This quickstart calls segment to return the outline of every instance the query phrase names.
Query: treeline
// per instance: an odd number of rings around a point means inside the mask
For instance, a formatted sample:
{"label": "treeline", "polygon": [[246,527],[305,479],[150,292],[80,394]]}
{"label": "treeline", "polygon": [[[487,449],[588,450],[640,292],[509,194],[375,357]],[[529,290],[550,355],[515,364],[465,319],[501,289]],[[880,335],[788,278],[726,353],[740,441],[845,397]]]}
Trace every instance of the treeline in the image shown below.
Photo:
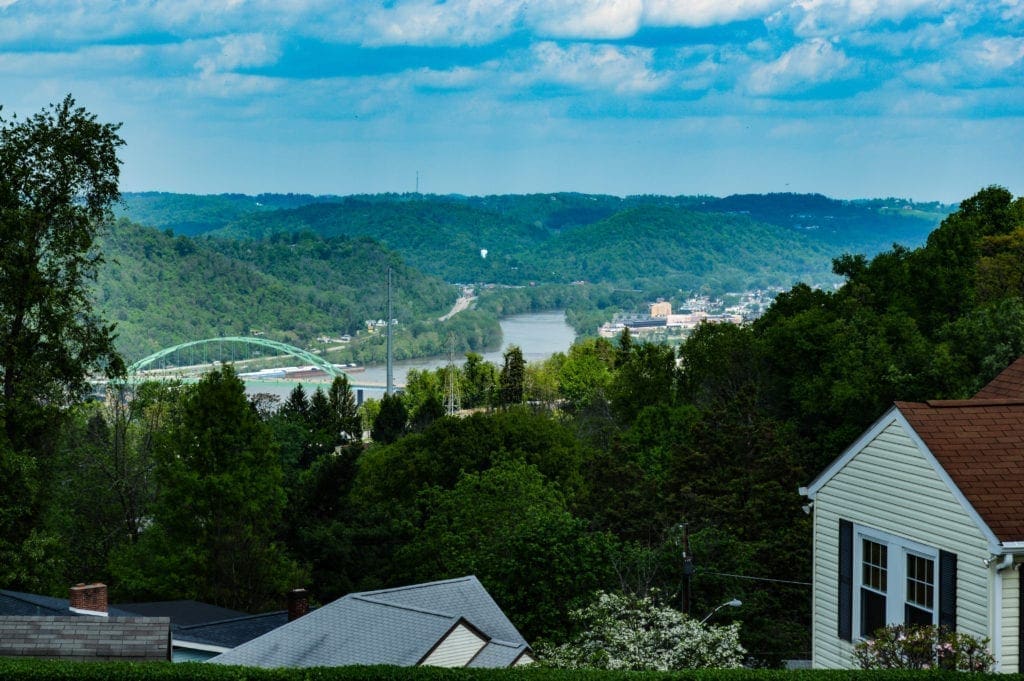
{"label": "treeline", "polygon": [[271,234],[309,230],[324,236],[373,237],[399,253],[413,267],[451,282],[485,282],[501,284],[560,283],[582,280],[624,287],[651,286],[655,295],[668,295],[676,287],[694,288],[709,284],[716,292],[773,285],[787,286],[797,280],[828,278],[828,259],[845,251],[873,254],[895,242],[916,246],[953,207],[894,199],[839,201],[818,195],[777,194],[718,197],[696,196],[615,196],[559,193],[473,197],[393,194],[342,197],[290,195],[198,196],[163,194],[126,195],[124,212],[135,220],[189,234],[205,223],[209,234],[228,239],[261,239]]}
{"label": "treeline", "polygon": [[[19,554],[3,566],[7,586],[61,594],[69,583],[102,578],[121,600],[193,598],[242,609],[277,608],[286,589],[307,585],[322,602],[355,590],[475,573],[530,641],[563,639],[571,633],[570,610],[587,604],[597,589],[649,594],[682,607],[688,584],[682,552],[688,542],[694,572],[689,577],[689,612],[700,618],[734,597],[744,604],[714,616],[741,620],[743,646],[763,663],[806,656],[809,650],[810,522],[797,492],[891,404],[891,400],[968,397],[1024,350],[1024,201],[994,186],[965,201],[919,249],[896,248],[873,257],[843,256],[833,266],[846,284],[834,292],[798,285],[779,297],[765,316],[749,326],[703,325],[678,350],[623,337],[584,341],[538,365],[526,364],[513,347],[499,368],[474,355],[456,375],[434,372],[411,375],[406,392],[356,411],[343,382],[314,395],[297,390],[281,406],[265,396],[249,399],[229,366],[190,386],[145,386],[129,401],[81,404],[66,414],[55,449],[32,453],[35,511]],[[450,396],[473,413],[446,416]],[[359,439],[364,428],[373,432],[372,444]]]}

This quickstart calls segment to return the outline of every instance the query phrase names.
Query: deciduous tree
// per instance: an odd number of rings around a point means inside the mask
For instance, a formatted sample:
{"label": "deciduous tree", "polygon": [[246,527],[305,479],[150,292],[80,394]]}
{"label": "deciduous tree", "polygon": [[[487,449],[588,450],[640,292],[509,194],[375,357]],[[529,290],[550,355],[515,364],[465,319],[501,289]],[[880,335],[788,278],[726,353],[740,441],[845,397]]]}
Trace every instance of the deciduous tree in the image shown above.
{"label": "deciduous tree", "polygon": [[28,554],[21,547],[37,526],[40,512],[37,495],[47,459],[55,448],[59,429],[55,427],[61,408],[90,389],[86,378],[105,369],[110,376],[123,372],[124,364],[115,350],[113,328],[93,313],[90,289],[102,260],[94,242],[118,195],[120,125],[101,123],[70,97],[23,120],[0,118],[0,383],[0,418],[5,442],[0,442],[0,488],[14,494],[16,500],[0,499],[0,563],[12,568]]}

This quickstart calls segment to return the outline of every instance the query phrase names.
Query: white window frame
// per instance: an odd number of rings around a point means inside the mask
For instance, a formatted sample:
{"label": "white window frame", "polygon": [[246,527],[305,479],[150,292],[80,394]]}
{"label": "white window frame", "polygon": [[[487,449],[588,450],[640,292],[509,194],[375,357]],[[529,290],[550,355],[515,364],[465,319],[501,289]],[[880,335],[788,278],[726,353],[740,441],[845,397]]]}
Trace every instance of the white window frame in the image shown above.
{"label": "white window frame", "polygon": [[869,637],[872,632],[861,632],[861,590],[863,586],[863,541],[867,540],[887,547],[887,571],[886,612],[885,621],[887,625],[904,623],[907,602],[906,583],[907,575],[906,564],[908,555],[914,555],[926,558],[933,562],[934,591],[932,613],[932,624],[938,624],[939,598],[939,553],[938,549],[883,531],[854,524],[853,529],[853,585],[852,614],[855,639],[860,640]]}

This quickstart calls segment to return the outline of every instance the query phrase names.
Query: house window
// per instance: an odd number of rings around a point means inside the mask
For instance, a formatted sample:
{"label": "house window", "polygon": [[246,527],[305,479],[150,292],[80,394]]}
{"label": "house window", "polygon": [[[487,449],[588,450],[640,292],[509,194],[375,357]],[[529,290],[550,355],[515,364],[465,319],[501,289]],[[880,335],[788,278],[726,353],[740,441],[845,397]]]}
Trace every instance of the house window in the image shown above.
{"label": "house window", "polygon": [[853,620],[859,623],[859,637],[871,637],[876,630],[889,624],[936,624],[938,620],[936,608],[936,565],[939,553],[934,549],[897,536],[863,527],[857,527],[854,564],[860,566],[854,586],[854,593],[859,595],[854,604],[858,611]]}
{"label": "house window", "polygon": [[931,624],[935,621],[934,606],[935,582],[935,563],[933,559],[912,553],[907,553],[905,621],[909,624]]}
{"label": "house window", "polygon": [[888,587],[888,569],[887,546],[867,539],[863,539],[862,554],[861,607],[861,634],[869,634],[886,625],[886,598]]}

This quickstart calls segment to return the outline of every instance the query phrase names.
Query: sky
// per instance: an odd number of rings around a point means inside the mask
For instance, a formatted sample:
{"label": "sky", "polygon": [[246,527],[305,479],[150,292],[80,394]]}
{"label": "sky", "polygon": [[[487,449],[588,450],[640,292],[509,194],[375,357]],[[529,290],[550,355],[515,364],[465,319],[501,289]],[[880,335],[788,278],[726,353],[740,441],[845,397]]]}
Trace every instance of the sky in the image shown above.
{"label": "sky", "polygon": [[351,194],[416,191],[427,193],[492,194],[568,191],[619,195],[817,192],[839,198],[890,197],[956,202],[993,183],[1024,194],[1024,0],[389,0],[375,3],[358,0],[0,0],[0,116],[29,115],[69,94],[102,121],[122,122],[122,191]]}

